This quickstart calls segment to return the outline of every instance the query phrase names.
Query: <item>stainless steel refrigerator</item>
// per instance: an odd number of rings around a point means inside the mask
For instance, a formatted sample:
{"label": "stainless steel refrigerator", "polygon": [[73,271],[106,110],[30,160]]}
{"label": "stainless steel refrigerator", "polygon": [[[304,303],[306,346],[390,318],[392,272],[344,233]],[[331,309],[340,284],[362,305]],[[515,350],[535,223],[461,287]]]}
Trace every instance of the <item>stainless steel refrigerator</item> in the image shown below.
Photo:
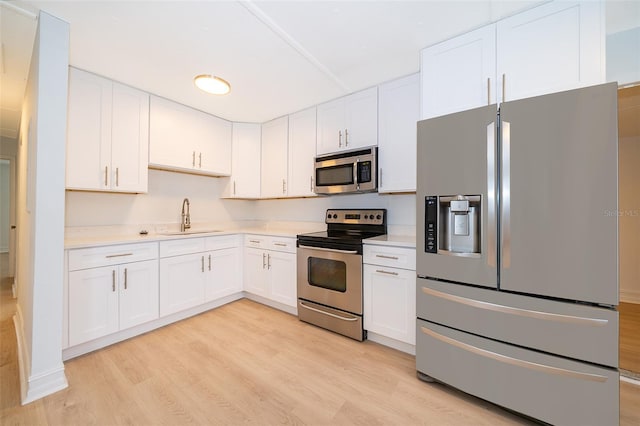
{"label": "stainless steel refrigerator", "polygon": [[619,415],[618,334],[617,151],[617,86],[612,83],[493,105],[418,122],[417,241],[417,331],[416,364],[420,377],[440,381],[502,406],[548,423],[568,425],[617,424]]}

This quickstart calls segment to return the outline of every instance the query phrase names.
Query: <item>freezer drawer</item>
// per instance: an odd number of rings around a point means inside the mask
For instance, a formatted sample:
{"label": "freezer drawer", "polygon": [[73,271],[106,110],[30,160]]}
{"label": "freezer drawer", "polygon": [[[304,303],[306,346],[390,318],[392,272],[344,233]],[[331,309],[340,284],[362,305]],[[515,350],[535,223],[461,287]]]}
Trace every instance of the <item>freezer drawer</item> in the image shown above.
{"label": "freezer drawer", "polygon": [[619,375],[617,370],[604,368],[541,353],[498,342],[417,319],[416,363],[418,371],[466,392],[518,412],[552,424],[573,425],[613,425],[619,422]]}
{"label": "freezer drawer", "polygon": [[418,278],[417,283],[417,317],[437,323],[494,339],[569,357],[618,368],[618,312],[614,310],[488,290]]}

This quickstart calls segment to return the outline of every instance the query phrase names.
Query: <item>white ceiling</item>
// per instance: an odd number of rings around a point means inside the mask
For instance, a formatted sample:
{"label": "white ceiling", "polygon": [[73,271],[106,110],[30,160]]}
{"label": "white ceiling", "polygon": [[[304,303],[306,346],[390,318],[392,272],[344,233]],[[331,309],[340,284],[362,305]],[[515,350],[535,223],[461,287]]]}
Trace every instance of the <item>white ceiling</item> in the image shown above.
{"label": "white ceiling", "polygon": [[[11,4],[35,13],[41,9],[70,23],[70,64],[233,121],[261,122],[398,77],[419,71],[419,49],[539,4],[542,1],[401,1],[112,1],[76,1],[15,1]],[[4,70],[2,76],[2,119],[3,135],[18,111],[31,53],[35,20],[2,6],[2,43],[4,47]],[[614,23],[608,23],[608,32],[637,26],[640,21],[640,2],[613,0],[607,14],[615,17]],[[232,84],[231,95],[220,97],[204,94],[195,88],[192,81],[194,75],[213,72]]]}

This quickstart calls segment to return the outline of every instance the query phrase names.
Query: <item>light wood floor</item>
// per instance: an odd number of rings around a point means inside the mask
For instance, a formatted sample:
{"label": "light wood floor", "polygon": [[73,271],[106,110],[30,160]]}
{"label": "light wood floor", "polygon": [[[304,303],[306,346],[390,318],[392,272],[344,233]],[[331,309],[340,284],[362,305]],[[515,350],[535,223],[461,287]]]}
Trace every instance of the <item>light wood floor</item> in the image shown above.
{"label": "light wood floor", "polygon": [[[414,357],[371,342],[360,343],[298,321],[295,317],[247,300],[242,300],[64,363],[70,388],[23,407],[19,405],[18,373],[12,316],[14,308],[8,279],[2,281],[0,327],[0,425],[18,425],[213,424],[323,424],[402,425],[425,424],[448,425],[492,425],[531,424],[527,420],[493,405],[441,385],[421,382],[416,377]],[[640,387],[621,382],[621,425],[640,425]]]}

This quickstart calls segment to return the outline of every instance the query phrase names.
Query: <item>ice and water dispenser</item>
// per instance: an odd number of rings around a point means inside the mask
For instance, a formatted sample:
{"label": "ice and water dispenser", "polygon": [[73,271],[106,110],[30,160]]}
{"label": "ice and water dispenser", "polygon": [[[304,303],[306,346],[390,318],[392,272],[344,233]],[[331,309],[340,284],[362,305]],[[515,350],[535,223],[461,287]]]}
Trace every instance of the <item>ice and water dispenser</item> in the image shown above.
{"label": "ice and water dispenser", "polygon": [[426,196],[425,201],[425,251],[429,253],[437,253],[459,255],[469,255],[480,254],[481,248],[481,195],[456,195],[454,196]]}

